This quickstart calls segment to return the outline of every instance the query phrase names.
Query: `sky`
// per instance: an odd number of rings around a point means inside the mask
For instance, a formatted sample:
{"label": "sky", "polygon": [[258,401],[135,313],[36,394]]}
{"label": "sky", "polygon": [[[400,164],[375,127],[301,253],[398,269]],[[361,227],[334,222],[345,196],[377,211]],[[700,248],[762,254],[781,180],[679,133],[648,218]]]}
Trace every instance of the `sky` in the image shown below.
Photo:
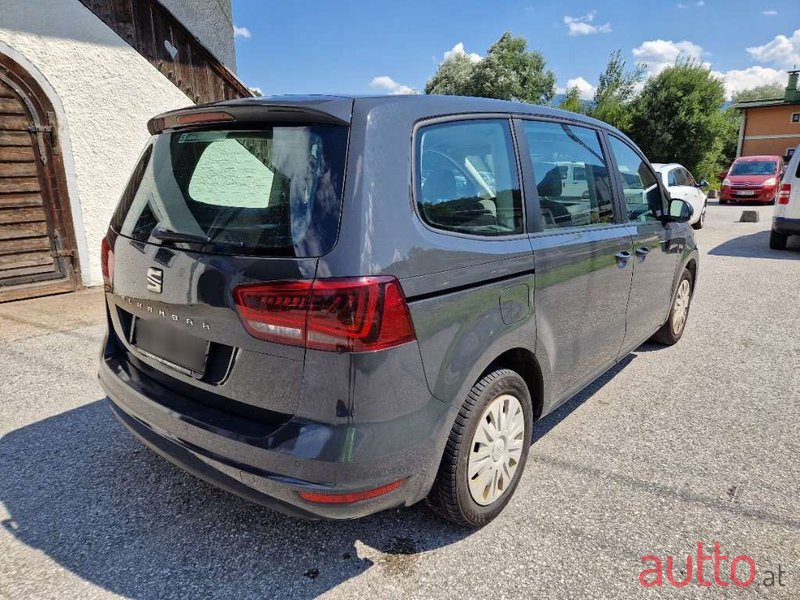
{"label": "sky", "polygon": [[646,62],[648,74],[655,74],[682,56],[700,61],[725,80],[727,94],[769,82],[787,83],[786,69],[800,66],[800,0],[623,0],[619,1],[463,0],[408,0],[388,2],[381,0],[319,0],[293,1],[233,0],[233,9],[238,76],[249,86],[260,89],[264,94],[343,93],[362,94],[419,92],[449,53],[466,53],[476,62],[506,30],[528,39],[529,49],[540,51],[556,75],[559,92],[576,84],[588,100],[611,52],[621,49],[629,65]]}

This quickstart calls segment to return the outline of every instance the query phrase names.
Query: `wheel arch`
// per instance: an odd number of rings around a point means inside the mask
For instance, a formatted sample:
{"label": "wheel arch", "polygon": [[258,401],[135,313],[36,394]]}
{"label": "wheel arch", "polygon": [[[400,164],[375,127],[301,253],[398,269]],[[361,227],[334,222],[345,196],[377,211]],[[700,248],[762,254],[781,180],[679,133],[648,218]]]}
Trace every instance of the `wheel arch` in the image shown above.
{"label": "wheel arch", "polygon": [[694,288],[697,277],[698,265],[697,261],[695,257],[691,257],[686,263],[684,268],[689,270],[691,274],[692,278],[692,287]]}
{"label": "wheel arch", "polygon": [[492,360],[489,364],[481,373],[475,381],[479,381],[490,372],[500,368],[508,368],[518,373],[523,379],[528,387],[531,397],[534,422],[541,418],[544,402],[544,381],[542,371],[535,355],[529,349],[517,347],[505,351]]}

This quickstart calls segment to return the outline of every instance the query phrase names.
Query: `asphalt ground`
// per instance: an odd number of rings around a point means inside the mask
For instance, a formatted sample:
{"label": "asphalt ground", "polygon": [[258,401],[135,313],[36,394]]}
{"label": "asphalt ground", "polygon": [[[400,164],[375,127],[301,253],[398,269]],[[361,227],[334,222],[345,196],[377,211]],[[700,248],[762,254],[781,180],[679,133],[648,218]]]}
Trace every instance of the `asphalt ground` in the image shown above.
{"label": "asphalt ground", "polygon": [[[645,344],[594,384],[537,425],[527,468],[513,501],[496,521],[478,531],[464,531],[441,521],[420,505],[350,522],[304,522],[279,515],[203,483],[145,449],[114,420],[94,376],[104,321],[99,291],[0,305],[0,598],[303,598],[319,596],[401,598],[706,598],[731,597],[800,598],[800,237],[782,252],[768,250],[770,207],[759,208],[761,223],[735,223],[742,208],[710,204],[706,227],[696,234],[701,251],[700,278],[683,341],[668,349]],[[642,556],[675,557],[675,577],[684,578],[688,554],[696,554],[698,541],[710,552],[717,541],[725,556],[751,556],[758,574],[750,587],[713,583],[713,563],[705,561],[706,588],[697,582],[696,567],[688,587],[642,587],[638,576],[656,563],[642,561]],[[737,577],[746,581],[750,569],[744,558],[738,562]],[[729,559],[721,571],[721,581],[730,582]]]}

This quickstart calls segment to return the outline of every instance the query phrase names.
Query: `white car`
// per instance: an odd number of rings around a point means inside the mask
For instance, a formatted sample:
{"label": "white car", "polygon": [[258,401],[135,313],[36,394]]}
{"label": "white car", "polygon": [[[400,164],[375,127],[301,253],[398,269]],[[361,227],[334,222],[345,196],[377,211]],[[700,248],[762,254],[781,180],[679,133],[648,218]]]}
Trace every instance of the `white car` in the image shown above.
{"label": "white car", "polygon": [[777,201],[774,208],[772,228],[770,238],[770,248],[780,250],[785,249],[788,235],[800,235],[800,144],[795,150],[786,168],[778,190]]}
{"label": "white car", "polygon": [[659,175],[671,198],[684,200],[690,204],[694,210],[693,217],[689,222],[694,229],[701,229],[705,223],[707,204],[707,197],[704,189],[709,185],[704,179],[698,183],[689,171],[681,165],[676,163],[665,164],[654,163],[652,165]]}

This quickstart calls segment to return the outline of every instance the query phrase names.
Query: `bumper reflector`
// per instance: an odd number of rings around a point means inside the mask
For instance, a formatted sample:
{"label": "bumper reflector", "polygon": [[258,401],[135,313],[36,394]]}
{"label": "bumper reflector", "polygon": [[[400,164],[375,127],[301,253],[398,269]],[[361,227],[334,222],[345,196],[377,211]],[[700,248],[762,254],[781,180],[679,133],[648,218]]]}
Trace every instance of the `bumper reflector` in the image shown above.
{"label": "bumper reflector", "polygon": [[347,493],[330,493],[310,492],[302,491],[298,493],[301,498],[309,502],[324,504],[346,504],[369,499],[384,495],[402,486],[406,481],[406,479],[401,479],[377,488],[357,492]]}

